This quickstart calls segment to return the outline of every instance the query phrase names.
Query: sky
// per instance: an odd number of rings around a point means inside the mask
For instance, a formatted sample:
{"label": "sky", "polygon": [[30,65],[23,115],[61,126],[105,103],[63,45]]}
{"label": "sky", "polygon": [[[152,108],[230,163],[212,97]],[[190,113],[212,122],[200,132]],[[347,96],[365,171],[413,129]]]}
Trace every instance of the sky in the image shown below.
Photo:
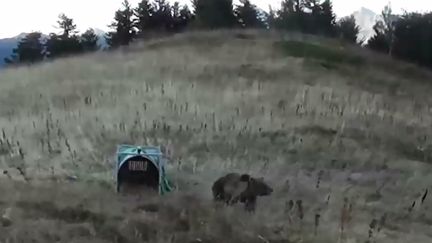
{"label": "sky", "polygon": [[[0,0],[0,38],[13,37],[23,32],[40,31],[47,34],[51,32],[60,32],[55,27],[59,14],[64,13],[69,17],[73,18],[79,30],[83,31],[89,28],[97,28],[106,31],[114,16],[115,11],[121,7],[122,0]],[[338,17],[349,15],[362,7],[369,8],[378,14],[389,1],[389,0],[333,0],[334,10]],[[395,13],[401,13],[402,10],[423,12],[426,11],[432,11],[432,0],[391,0],[392,7]],[[250,1],[267,11],[269,4],[277,8],[280,4],[280,0],[252,0]],[[140,0],[130,0],[131,4],[135,7]],[[190,0],[181,0],[178,2],[189,3]]]}

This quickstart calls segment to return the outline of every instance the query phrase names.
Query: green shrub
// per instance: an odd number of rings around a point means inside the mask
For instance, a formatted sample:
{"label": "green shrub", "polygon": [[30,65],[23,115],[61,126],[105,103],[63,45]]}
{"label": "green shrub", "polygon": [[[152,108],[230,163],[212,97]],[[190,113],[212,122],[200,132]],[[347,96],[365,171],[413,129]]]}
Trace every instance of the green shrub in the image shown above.
{"label": "green shrub", "polygon": [[362,65],[366,62],[362,57],[354,54],[349,53],[343,50],[337,50],[337,49],[319,45],[305,42],[290,40],[292,41],[287,41],[277,42],[276,46],[280,47],[284,53],[289,56],[298,57],[309,59],[314,59],[322,61],[325,63],[346,63],[352,65]]}

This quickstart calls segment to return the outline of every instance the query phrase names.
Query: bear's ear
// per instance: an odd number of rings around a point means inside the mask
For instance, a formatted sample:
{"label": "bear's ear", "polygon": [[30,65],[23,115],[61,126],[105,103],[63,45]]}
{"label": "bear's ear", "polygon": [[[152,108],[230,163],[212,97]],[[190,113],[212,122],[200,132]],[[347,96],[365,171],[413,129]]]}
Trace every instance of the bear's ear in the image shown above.
{"label": "bear's ear", "polygon": [[242,174],[240,178],[240,181],[247,181],[245,182],[250,181],[251,177],[249,174]]}

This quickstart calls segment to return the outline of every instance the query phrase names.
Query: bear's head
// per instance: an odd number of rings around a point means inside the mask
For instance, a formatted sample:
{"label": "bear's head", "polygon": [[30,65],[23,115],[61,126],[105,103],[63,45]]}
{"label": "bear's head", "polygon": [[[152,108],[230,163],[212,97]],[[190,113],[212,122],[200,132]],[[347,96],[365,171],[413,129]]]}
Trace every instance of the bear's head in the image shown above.
{"label": "bear's head", "polygon": [[249,182],[251,178],[252,177],[248,174],[242,174],[240,177],[240,181],[247,182]]}
{"label": "bear's head", "polygon": [[257,178],[252,178],[251,176],[249,183],[249,187],[248,189],[254,192],[255,195],[260,196],[267,196],[273,193],[273,188],[270,186],[265,182],[263,177]]}

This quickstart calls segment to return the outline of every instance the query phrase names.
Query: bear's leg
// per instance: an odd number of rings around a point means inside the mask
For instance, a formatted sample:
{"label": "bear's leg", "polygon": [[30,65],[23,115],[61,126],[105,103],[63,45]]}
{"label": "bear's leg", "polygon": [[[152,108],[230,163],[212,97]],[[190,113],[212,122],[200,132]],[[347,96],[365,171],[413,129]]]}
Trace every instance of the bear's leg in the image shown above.
{"label": "bear's leg", "polygon": [[244,203],[245,209],[248,212],[254,212],[256,207],[256,197],[247,197],[249,198],[245,199],[245,205]]}
{"label": "bear's leg", "polygon": [[224,197],[225,203],[227,206],[231,204],[231,200],[232,198],[231,194],[225,194]]}
{"label": "bear's leg", "polygon": [[242,200],[242,196],[240,195],[236,195],[238,196],[234,196],[230,201],[231,206],[233,204],[235,204]]}
{"label": "bear's leg", "polygon": [[214,193],[214,200],[217,201],[223,201],[224,200],[223,195],[223,193]]}

